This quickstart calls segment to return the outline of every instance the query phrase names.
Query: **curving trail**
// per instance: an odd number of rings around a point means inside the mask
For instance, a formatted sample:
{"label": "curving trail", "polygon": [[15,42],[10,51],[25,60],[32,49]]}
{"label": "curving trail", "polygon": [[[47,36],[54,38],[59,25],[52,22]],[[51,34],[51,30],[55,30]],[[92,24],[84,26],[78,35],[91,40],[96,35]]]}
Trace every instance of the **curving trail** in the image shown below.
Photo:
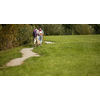
{"label": "curving trail", "polygon": [[6,64],[9,68],[9,66],[15,66],[20,65],[24,62],[23,61],[30,57],[32,57],[36,56],[37,57],[41,55],[36,54],[38,53],[32,52],[33,48],[25,48],[20,51],[22,54],[23,54],[21,58],[17,58],[12,60]]}
{"label": "curving trail", "polygon": [[[23,54],[21,58],[17,58],[12,60],[6,64],[7,67],[12,66],[14,66],[21,65],[24,61],[25,60],[28,58],[32,57],[36,57],[41,56],[36,53],[31,51],[35,48],[25,48],[20,51],[22,54]],[[49,42],[45,41],[45,43],[50,44],[54,42]]]}

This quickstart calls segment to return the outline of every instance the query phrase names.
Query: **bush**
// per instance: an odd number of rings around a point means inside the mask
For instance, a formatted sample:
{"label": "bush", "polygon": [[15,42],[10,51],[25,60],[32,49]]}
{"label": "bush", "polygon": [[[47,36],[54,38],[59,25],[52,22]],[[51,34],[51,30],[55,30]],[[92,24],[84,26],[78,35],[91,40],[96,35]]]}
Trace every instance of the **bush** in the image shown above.
{"label": "bush", "polygon": [[16,38],[19,43],[19,45],[24,45],[30,42],[31,42],[32,28],[30,25],[16,25],[19,27],[16,27],[18,31],[17,30],[17,34]]}
{"label": "bush", "polygon": [[42,24],[41,26],[44,31],[45,35],[60,35],[64,33],[64,28],[63,30],[62,24]]}
{"label": "bush", "polygon": [[9,24],[7,25],[2,25],[2,27],[0,27],[0,50],[4,50],[8,49],[22,45],[23,45],[27,44],[31,42],[32,30],[33,32],[32,26],[27,24]]}
{"label": "bush", "polygon": [[94,33],[94,29],[92,28],[93,27],[87,24],[78,24],[76,25],[75,26],[75,34],[80,35],[89,35]]}
{"label": "bush", "polygon": [[1,34],[0,37],[0,50],[4,50],[12,48],[18,46],[18,41],[16,39],[16,30],[14,30],[14,26],[12,25],[6,25],[2,27],[0,34]]}
{"label": "bush", "polygon": [[94,34],[94,29],[91,25],[85,24],[63,24],[63,26],[65,29],[65,34],[68,35],[74,35],[72,34],[79,35],[85,35]]}

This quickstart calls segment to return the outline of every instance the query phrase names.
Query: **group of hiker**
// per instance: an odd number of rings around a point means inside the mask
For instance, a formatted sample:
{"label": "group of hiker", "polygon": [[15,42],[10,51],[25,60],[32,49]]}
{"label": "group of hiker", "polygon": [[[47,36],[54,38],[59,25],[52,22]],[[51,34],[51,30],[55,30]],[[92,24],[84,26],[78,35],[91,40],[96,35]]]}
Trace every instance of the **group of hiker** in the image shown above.
{"label": "group of hiker", "polygon": [[42,41],[44,34],[43,30],[40,28],[35,28],[35,30],[33,32],[33,36],[34,44],[34,48],[37,44],[37,46],[41,46],[42,42]]}

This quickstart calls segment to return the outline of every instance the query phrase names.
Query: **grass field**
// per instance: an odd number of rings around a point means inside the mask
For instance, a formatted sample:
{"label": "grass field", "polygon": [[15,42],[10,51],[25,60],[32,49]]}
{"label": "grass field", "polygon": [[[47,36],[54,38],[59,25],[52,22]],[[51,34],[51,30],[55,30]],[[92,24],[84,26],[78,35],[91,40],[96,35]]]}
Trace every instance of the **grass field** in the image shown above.
{"label": "grass field", "polygon": [[[44,44],[43,46],[37,47],[33,50],[35,52],[41,55],[40,57],[32,57],[26,60],[25,60],[23,64],[19,66],[12,67],[1,69],[0,70],[0,76],[100,76],[100,35],[68,35],[64,36],[45,36],[45,41],[51,41],[55,43],[53,44]],[[23,47],[19,47],[17,48],[12,49],[5,51],[0,51],[0,67],[5,66],[5,62],[6,63],[10,60],[17,57],[21,57],[21,53],[19,52],[22,48]]]}

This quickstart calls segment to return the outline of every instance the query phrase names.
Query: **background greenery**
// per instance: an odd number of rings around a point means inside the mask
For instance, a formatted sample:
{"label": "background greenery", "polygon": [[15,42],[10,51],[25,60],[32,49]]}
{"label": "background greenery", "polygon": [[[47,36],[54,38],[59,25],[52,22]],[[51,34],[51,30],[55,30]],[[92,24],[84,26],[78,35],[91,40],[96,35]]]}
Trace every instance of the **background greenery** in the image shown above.
{"label": "background greenery", "polygon": [[[58,35],[60,36],[45,36],[45,40],[48,41],[52,41],[56,43],[52,44],[45,44],[42,46],[36,47],[33,51],[41,55],[40,57],[32,57],[25,60],[23,64],[19,66],[10,67],[6,68],[0,70],[0,75],[11,76],[9,75],[16,76],[34,76],[32,75],[39,76],[68,76],[100,76],[100,35],[62,35],[64,36]],[[16,48],[11,49],[4,51],[0,51],[0,66],[4,67],[6,63],[12,59],[21,56],[21,53],[18,52],[24,47],[18,47]]]}
{"label": "background greenery", "polygon": [[55,35],[87,35],[96,34],[100,34],[100,24],[90,24],[92,25],[88,24],[0,24],[0,51],[2,50],[6,50],[12,48],[24,45],[28,46],[32,46],[33,41],[32,38],[32,33],[36,26],[38,29],[39,27],[43,27],[41,28],[43,29],[46,36]]}

